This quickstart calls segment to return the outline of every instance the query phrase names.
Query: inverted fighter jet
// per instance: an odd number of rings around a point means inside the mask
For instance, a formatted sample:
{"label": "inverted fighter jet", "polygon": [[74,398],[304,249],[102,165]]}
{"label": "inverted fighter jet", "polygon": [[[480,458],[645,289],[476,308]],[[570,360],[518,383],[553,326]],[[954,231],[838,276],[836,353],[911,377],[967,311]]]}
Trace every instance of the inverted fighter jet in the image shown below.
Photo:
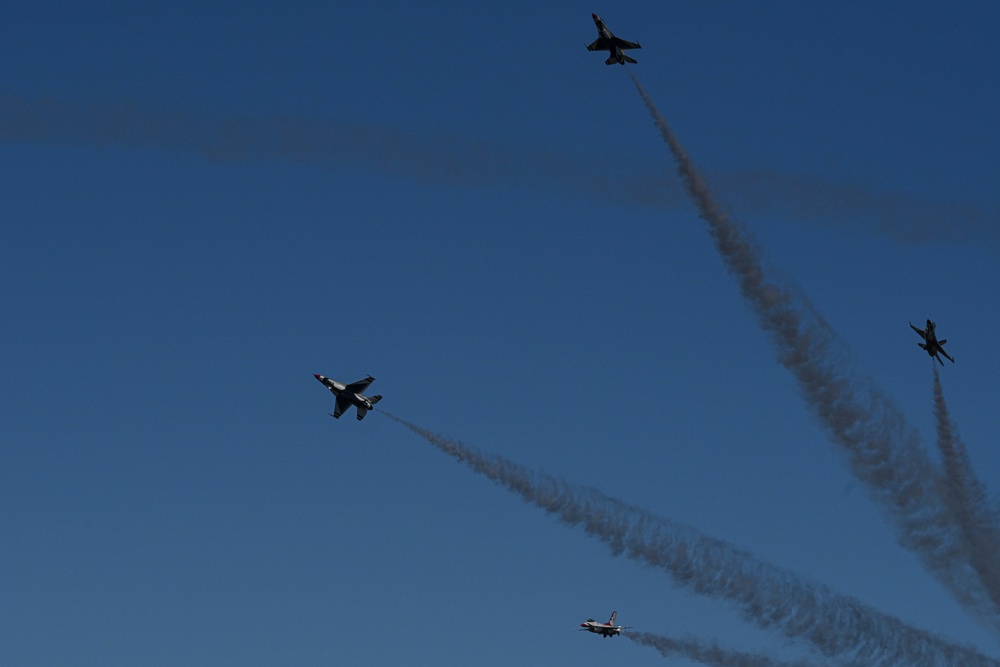
{"label": "inverted fighter jet", "polygon": [[599,38],[587,46],[588,51],[609,51],[610,57],[605,61],[608,66],[617,63],[623,65],[627,62],[634,64],[638,62],[625,54],[624,50],[641,48],[640,44],[617,38],[606,26],[602,19],[597,14],[591,14],[599,33]]}
{"label": "inverted fighter jet", "polygon": [[617,626],[615,623],[617,613],[615,610],[607,623],[602,623],[598,622],[593,619],[589,619],[585,622],[581,624],[580,630],[599,634],[605,637],[620,635],[623,630],[632,626]]}
{"label": "inverted fighter jet", "polygon": [[924,343],[917,343],[923,349],[932,357],[936,359],[943,366],[943,362],[938,355],[942,355],[947,358],[953,363],[955,360],[944,351],[943,346],[947,341],[947,339],[937,340],[935,332],[936,324],[932,321],[928,319],[926,322],[926,329],[922,330],[918,328],[910,323],[910,327],[924,339]]}
{"label": "inverted fighter jet", "polygon": [[314,374],[314,377],[330,390],[336,397],[336,403],[334,412],[329,414],[338,420],[342,413],[353,405],[357,407],[357,420],[362,420],[373,407],[382,397],[378,395],[368,397],[361,394],[375,380],[369,374],[365,379],[346,385],[333,380],[319,374]]}

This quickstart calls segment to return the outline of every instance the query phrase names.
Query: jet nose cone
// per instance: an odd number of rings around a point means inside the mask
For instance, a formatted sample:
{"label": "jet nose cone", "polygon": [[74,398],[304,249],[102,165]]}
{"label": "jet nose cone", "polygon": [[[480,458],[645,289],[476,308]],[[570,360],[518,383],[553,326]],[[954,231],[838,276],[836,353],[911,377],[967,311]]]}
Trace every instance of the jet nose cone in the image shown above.
{"label": "jet nose cone", "polygon": [[595,20],[599,20],[599,16],[595,13],[592,13],[592,18]]}
{"label": "jet nose cone", "polygon": [[322,376],[319,374],[314,374],[314,376],[317,380],[321,380]]}

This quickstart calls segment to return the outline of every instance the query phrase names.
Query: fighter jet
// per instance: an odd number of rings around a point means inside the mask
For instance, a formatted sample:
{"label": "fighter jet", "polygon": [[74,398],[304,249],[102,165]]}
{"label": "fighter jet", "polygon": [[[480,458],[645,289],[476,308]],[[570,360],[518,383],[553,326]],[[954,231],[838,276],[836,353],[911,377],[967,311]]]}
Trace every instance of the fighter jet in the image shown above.
{"label": "fighter jet", "polygon": [[632,626],[617,626],[615,623],[617,613],[615,610],[607,623],[601,623],[597,622],[593,619],[589,619],[581,625],[580,631],[587,631],[599,634],[605,637],[620,635],[622,631]]}
{"label": "fighter jet", "polygon": [[346,385],[330,379],[319,374],[314,374],[314,377],[330,390],[336,397],[335,409],[331,416],[339,419],[343,412],[353,405],[357,407],[357,419],[361,421],[377,402],[383,397],[379,395],[368,397],[361,393],[375,380],[369,374],[365,379]]}
{"label": "fighter jet", "polygon": [[638,62],[625,54],[624,50],[641,48],[640,44],[617,38],[606,26],[602,19],[597,14],[591,14],[599,33],[599,38],[587,46],[588,51],[609,51],[610,57],[605,61],[608,66],[617,63],[623,65],[627,62],[634,64]]}
{"label": "fighter jet", "polygon": [[947,341],[947,339],[937,340],[935,332],[936,324],[932,321],[928,319],[926,322],[926,329],[922,330],[909,323],[910,327],[924,339],[924,343],[917,343],[923,349],[932,357],[936,359],[943,366],[943,362],[938,355],[942,355],[947,358],[953,363],[955,360],[944,351],[943,346]]}

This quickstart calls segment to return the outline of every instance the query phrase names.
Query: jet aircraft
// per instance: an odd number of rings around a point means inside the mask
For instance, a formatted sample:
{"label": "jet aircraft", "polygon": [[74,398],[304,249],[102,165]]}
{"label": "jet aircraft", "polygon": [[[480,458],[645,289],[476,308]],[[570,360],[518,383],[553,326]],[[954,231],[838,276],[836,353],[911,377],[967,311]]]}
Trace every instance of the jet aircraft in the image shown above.
{"label": "jet aircraft", "polygon": [[602,19],[597,14],[591,14],[599,33],[599,38],[587,46],[588,51],[609,51],[610,57],[605,61],[608,66],[617,63],[623,65],[627,62],[634,64],[638,61],[624,54],[624,50],[641,48],[640,44],[617,38],[606,26]]}
{"label": "jet aircraft", "polygon": [[580,630],[599,634],[605,637],[620,635],[623,631],[632,626],[619,626],[615,624],[617,612],[615,610],[607,623],[602,623],[598,622],[593,619],[589,619],[585,622],[581,624]]}
{"label": "jet aircraft", "polygon": [[947,341],[947,339],[937,340],[935,332],[936,324],[929,319],[926,322],[926,329],[922,330],[909,323],[910,327],[924,339],[924,343],[917,343],[923,349],[932,357],[936,359],[943,366],[943,362],[940,358],[939,354],[944,356],[954,363],[955,360],[944,351],[943,346]]}
{"label": "jet aircraft", "polygon": [[334,412],[330,413],[334,418],[338,418],[353,405],[357,407],[357,419],[361,421],[377,402],[381,400],[381,395],[367,397],[362,394],[375,379],[369,374],[365,379],[346,385],[333,380],[319,374],[314,374],[314,377],[330,390],[336,397],[336,403]]}

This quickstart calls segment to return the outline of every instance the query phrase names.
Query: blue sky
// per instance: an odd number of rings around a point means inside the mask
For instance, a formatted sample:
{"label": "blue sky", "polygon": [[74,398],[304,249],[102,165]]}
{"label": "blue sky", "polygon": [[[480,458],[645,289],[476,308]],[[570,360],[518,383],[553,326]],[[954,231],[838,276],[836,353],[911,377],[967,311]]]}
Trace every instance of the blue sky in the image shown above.
{"label": "blue sky", "polygon": [[[652,649],[574,632],[579,621],[619,610],[619,621],[651,633],[706,638],[735,649],[809,658],[806,648],[750,626],[727,604],[678,588],[663,574],[620,556],[465,469],[381,414],[333,422],[332,397],[310,376],[317,372],[348,382],[372,373],[384,409],[440,434],[604,492],[705,532],[920,627],[999,656],[996,641],[902,548],[783,368],[679,185],[672,160],[626,72],[583,48],[596,37],[589,12],[598,12],[618,35],[644,44],[631,68],[724,203],[753,231],[771,274],[805,292],[853,352],[843,363],[885,390],[935,458],[931,363],[906,324],[934,318],[957,364],[941,369],[945,398],[979,476],[995,490],[1000,459],[994,446],[1000,300],[997,174],[999,93],[991,78],[1000,8],[991,4],[734,2],[532,3],[280,3],[67,6],[45,2],[0,10],[0,135],[3,297],[0,516],[0,663],[20,665],[607,664],[663,664]],[[304,145],[281,143],[293,127]]]}

